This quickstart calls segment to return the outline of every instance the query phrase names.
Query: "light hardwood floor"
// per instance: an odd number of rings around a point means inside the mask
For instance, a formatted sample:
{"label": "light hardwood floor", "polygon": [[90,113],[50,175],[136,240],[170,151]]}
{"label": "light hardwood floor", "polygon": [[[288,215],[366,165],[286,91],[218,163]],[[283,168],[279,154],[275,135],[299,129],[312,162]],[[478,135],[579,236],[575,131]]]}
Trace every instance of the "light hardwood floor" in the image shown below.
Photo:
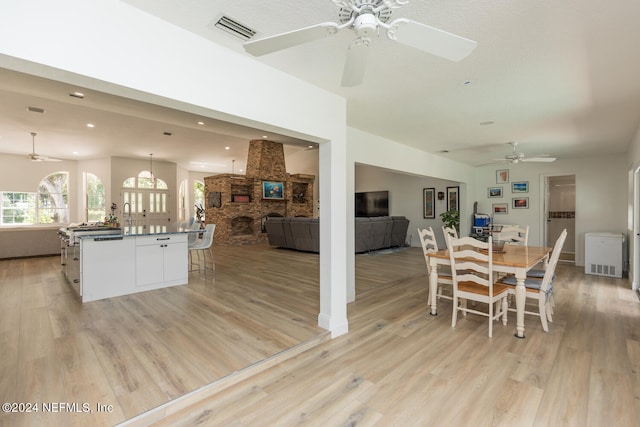
{"label": "light hardwood floor", "polygon": [[[556,284],[556,313],[548,334],[543,332],[538,318],[526,316],[526,340],[513,338],[515,317],[512,313],[507,328],[496,322],[493,339],[486,337],[486,319],[470,314],[451,329],[451,302],[442,300],[437,317],[428,316],[425,264],[419,249],[409,248],[394,253],[356,256],[357,301],[349,305],[349,333],[333,340],[317,340],[311,348],[273,366],[264,368],[204,399],[195,394],[181,404],[193,404],[161,420],[158,425],[270,426],[307,425],[387,425],[640,426],[640,304],[625,280],[583,275],[581,268],[560,264]],[[260,247],[215,247],[217,274],[215,282],[193,277],[190,285],[81,305],[72,297],[59,271],[57,258],[0,261],[0,394],[2,402],[89,402],[115,405],[112,413],[0,414],[0,425],[112,425],[153,408],[266,357],[283,354],[282,349],[315,340],[325,333],[316,327],[318,310],[318,255]]]}

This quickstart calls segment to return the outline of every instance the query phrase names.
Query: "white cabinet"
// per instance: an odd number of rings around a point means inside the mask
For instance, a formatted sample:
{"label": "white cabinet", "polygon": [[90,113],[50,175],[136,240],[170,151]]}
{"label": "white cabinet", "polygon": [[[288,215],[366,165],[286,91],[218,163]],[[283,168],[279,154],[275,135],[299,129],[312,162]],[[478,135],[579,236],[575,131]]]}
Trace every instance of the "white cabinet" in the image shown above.
{"label": "white cabinet", "polygon": [[136,264],[136,287],[154,288],[187,283],[188,279],[188,257],[187,234],[172,234],[170,235],[157,235],[137,237],[135,254]]}
{"label": "white cabinet", "polygon": [[102,237],[100,238],[82,238],[80,245],[80,292],[83,302],[91,301],[128,294],[135,288],[135,238],[124,238]]}

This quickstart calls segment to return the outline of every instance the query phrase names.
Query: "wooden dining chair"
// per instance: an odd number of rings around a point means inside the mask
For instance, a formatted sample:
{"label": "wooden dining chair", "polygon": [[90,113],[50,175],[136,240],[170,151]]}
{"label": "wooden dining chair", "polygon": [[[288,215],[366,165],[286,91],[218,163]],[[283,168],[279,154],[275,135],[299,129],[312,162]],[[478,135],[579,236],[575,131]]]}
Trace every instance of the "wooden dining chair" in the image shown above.
{"label": "wooden dining chair", "polygon": [[[492,337],[493,327],[493,321],[501,317],[505,326],[507,322],[507,299],[509,286],[499,283],[494,283],[492,252],[492,240],[491,236],[486,243],[469,237],[455,238],[445,233],[449,251],[453,284],[453,296],[452,327],[456,326],[458,312],[478,314],[489,318],[489,337]],[[467,301],[473,301],[487,304],[487,311],[467,307]],[[497,308],[494,311],[494,304]]]}
{"label": "wooden dining chair", "polygon": [[447,234],[456,239],[459,237],[458,234],[457,230],[455,228],[451,227],[442,226],[443,235],[445,236],[445,242]]}
{"label": "wooden dining chair", "polygon": [[[526,299],[533,299],[537,301],[538,308],[537,312],[529,311],[525,309],[524,314],[539,315],[544,332],[549,332],[548,323],[553,321],[552,317],[554,304],[553,293],[553,282],[555,275],[555,270],[567,233],[566,228],[561,234],[556,241],[546,269],[542,279],[529,277],[526,278],[524,283],[526,291]],[[509,294],[515,295],[516,279],[514,275],[507,275],[498,282],[509,287]],[[516,310],[508,308],[511,312]]]}
{"label": "wooden dining chair", "polygon": [[[436,240],[435,234],[432,228],[428,227],[429,228],[422,229],[418,228],[418,235],[420,239],[427,268],[428,276],[431,272],[431,268],[429,264],[429,254],[436,252],[439,250]],[[439,266],[437,271],[438,277],[438,282],[436,295],[438,299],[442,298],[450,300],[454,297],[446,295],[442,292],[443,285],[447,285],[452,291],[453,280],[452,282],[451,270],[443,266]],[[431,306],[431,301],[432,295],[429,293],[427,305]]]}

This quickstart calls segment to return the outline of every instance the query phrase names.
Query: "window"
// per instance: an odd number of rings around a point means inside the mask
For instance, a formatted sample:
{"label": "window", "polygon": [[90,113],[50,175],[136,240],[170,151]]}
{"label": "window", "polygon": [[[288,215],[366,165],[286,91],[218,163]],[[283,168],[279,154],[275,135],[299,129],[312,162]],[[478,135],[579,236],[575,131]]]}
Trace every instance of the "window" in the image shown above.
{"label": "window", "polygon": [[68,173],[64,172],[60,172],[49,175],[42,180],[38,188],[37,222],[42,224],[59,223],[66,223],[69,221],[68,198]]}
{"label": "window", "polygon": [[96,222],[103,221],[106,215],[106,200],[104,187],[100,179],[95,175],[87,172],[86,177],[86,220],[89,222]]}
{"label": "window", "polygon": [[37,224],[68,223],[69,219],[68,198],[68,172],[59,172],[47,176],[40,182],[37,192],[12,192],[6,191],[0,192],[2,203],[0,214],[0,224],[6,225],[11,224],[22,224],[26,225]]}
{"label": "window", "polygon": [[35,202],[37,193],[2,192],[2,203],[0,215],[0,224],[34,224],[36,209]]}
{"label": "window", "polygon": [[130,177],[125,180],[122,185],[123,188],[156,189],[160,189],[167,190],[168,186],[164,180],[158,178],[154,178],[150,171],[141,171],[137,177]]}
{"label": "window", "polygon": [[[205,191],[204,182],[200,181],[194,181],[194,204],[197,210],[198,207],[203,207],[204,209],[204,203]],[[204,210],[203,213],[203,218],[202,218],[204,221]]]}
{"label": "window", "polygon": [[183,221],[186,217],[186,192],[185,190],[187,186],[188,182],[187,180],[183,180],[179,188],[179,205],[178,218]]}

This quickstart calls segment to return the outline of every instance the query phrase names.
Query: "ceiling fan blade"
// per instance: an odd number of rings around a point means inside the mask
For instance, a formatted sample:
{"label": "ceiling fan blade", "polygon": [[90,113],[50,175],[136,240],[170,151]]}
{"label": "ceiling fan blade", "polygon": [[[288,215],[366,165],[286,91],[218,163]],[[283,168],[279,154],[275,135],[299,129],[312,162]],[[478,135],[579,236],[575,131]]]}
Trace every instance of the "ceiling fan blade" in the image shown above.
{"label": "ceiling fan blade", "polygon": [[388,35],[391,39],[433,55],[438,56],[453,61],[460,61],[469,55],[477,46],[477,42],[409,19],[401,18],[391,23]]}
{"label": "ceiling fan blade", "polygon": [[530,158],[526,158],[521,160],[521,161],[526,162],[552,162],[556,160],[556,158],[550,157],[532,157]]}
{"label": "ceiling fan blade", "polygon": [[277,51],[289,48],[298,45],[317,40],[335,34],[339,28],[338,24],[330,22],[326,22],[312,26],[256,40],[245,42],[243,46],[246,52],[255,56],[260,56]]}
{"label": "ceiling fan blade", "polygon": [[341,83],[343,87],[352,87],[360,85],[364,77],[369,51],[369,44],[370,40],[367,38],[358,38],[350,45],[348,50]]}
{"label": "ceiling fan blade", "polygon": [[27,157],[32,161],[37,162],[44,162],[42,161],[49,162],[58,162],[63,161],[60,159],[52,158],[35,154],[31,154]]}

